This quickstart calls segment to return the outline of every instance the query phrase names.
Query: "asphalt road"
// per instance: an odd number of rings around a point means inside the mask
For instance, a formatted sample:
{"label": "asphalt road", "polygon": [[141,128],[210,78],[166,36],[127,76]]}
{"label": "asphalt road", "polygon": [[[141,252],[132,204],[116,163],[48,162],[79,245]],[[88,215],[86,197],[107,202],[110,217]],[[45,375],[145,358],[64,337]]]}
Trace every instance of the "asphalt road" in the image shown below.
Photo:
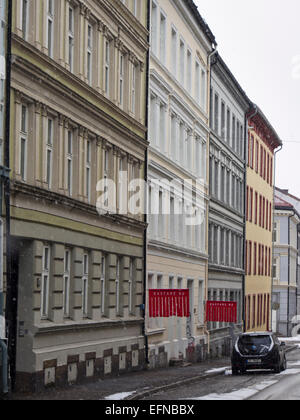
{"label": "asphalt road", "polygon": [[287,354],[288,366],[287,371],[280,374],[275,374],[272,372],[251,372],[241,376],[233,376],[229,370],[223,375],[201,381],[189,386],[184,386],[179,389],[170,390],[164,393],[159,393],[145,399],[150,401],[160,400],[300,400],[300,349]]}

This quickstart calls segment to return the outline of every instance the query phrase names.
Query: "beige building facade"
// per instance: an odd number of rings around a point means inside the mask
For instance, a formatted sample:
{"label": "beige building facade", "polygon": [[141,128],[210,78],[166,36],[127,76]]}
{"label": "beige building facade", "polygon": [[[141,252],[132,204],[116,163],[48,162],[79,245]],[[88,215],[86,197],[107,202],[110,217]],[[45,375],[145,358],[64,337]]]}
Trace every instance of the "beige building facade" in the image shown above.
{"label": "beige building facade", "polygon": [[[131,214],[121,206],[131,198],[127,185],[135,178],[145,178],[147,73],[148,35],[147,25],[148,1],[92,0],[15,0],[13,12],[11,119],[11,232],[13,279],[18,284],[17,347],[14,379],[18,389],[39,389],[51,385],[62,385],[100,378],[142,368],[144,364],[144,349],[143,320],[144,236],[146,227],[143,214]],[[116,190],[104,211],[100,211],[99,197],[108,190],[109,180],[115,181]],[[119,182],[121,171],[127,175],[125,186]]]}
{"label": "beige building facade", "polygon": [[[147,333],[149,341],[149,360],[152,367],[168,365],[172,359],[202,360],[207,352],[209,341],[205,325],[204,304],[207,296],[208,257],[207,242],[208,198],[209,114],[209,85],[210,81],[209,56],[212,52],[215,41],[214,36],[199,14],[193,2],[161,0],[152,0],[151,5],[151,44],[149,110],[149,140],[150,144],[148,172],[149,190],[149,218],[147,268],[147,289],[190,289],[190,318],[147,318]],[[192,213],[197,221],[190,223]],[[187,196],[182,193],[184,185]]]}

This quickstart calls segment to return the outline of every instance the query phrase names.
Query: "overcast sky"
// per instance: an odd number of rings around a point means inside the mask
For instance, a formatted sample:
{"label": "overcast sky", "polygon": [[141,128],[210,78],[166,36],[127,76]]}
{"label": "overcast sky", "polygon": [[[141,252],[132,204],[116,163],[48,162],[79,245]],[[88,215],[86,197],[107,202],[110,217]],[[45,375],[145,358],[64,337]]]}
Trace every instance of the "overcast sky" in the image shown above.
{"label": "overcast sky", "polygon": [[284,143],[284,148],[277,156],[276,185],[281,188],[289,189],[291,193],[300,196],[300,48],[300,0],[195,0],[201,15],[207,22],[216,37],[219,52],[251,100],[260,107],[273,126]]}

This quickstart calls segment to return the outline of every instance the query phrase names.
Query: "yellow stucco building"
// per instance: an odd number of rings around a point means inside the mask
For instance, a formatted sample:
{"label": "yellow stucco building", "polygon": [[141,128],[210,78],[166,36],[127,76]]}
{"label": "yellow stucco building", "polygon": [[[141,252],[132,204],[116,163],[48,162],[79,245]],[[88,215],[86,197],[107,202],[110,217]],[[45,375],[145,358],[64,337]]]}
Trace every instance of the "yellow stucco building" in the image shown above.
{"label": "yellow stucco building", "polygon": [[274,174],[275,150],[282,145],[281,140],[260,109],[256,106],[249,112],[248,121],[249,136],[248,147],[246,220],[246,257],[245,262],[246,266],[245,295],[245,326],[247,331],[270,331],[271,325],[272,268],[273,248],[272,242],[273,226]]}

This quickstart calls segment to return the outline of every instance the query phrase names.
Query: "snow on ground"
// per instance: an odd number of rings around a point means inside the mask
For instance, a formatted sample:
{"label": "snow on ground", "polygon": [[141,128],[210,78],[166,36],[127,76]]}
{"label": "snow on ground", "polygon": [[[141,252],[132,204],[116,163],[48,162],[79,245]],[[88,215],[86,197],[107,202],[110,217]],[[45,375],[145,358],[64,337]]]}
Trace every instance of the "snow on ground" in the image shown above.
{"label": "snow on ground", "polygon": [[297,335],[299,336],[284,338],[280,337],[279,340],[283,342],[289,342],[296,343],[300,343],[300,335]]}
{"label": "snow on ground", "polygon": [[206,374],[215,373],[220,373],[224,372],[224,373],[230,368],[228,367],[224,367],[222,368],[217,368],[209,370],[205,372]]}
{"label": "snow on ground", "polygon": [[119,400],[123,400],[128,397],[135,394],[137,392],[135,391],[131,392],[126,392],[114,394],[110,396],[106,397],[105,396],[105,400],[115,400],[115,401]]}
{"label": "snow on ground", "polygon": [[252,386],[252,387],[239,390],[231,392],[232,393],[222,394],[210,394],[203,397],[195,398],[192,400],[245,400],[250,398],[255,395],[259,392],[271,386],[276,384],[278,381],[265,381],[259,384],[255,385]]}
{"label": "snow on ground", "polygon": [[277,375],[277,376],[284,375],[300,375],[300,369],[289,369],[285,371],[284,371]]}

